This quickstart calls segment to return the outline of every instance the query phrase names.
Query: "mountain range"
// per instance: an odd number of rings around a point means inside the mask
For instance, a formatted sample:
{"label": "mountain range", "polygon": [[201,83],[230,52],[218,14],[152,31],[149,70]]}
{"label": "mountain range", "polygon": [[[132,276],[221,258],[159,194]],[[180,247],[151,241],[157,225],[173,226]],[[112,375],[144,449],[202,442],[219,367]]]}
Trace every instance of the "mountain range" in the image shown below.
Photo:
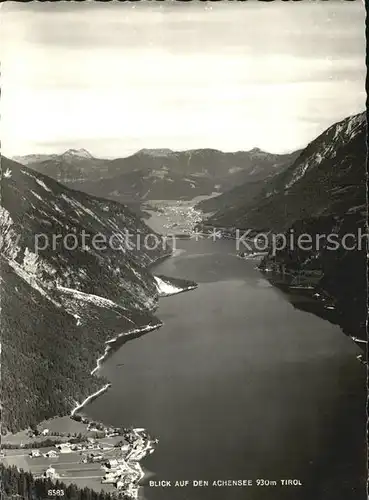
{"label": "mountain range", "polygon": [[33,154],[22,156],[16,156],[12,159],[21,164],[29,167],[43,174],[45,174],[67,185],[86,179],[98,179],[107,174],[107,170],[103,166],[108,163],[108,160],[100,159],[93,157],[86,149],[70,149],[61,154]]}
{"label": "mountain range", "polygon": [[85,150],[69,150],[60,155],[32,155],[13,158],[39,172],[47,175],[73,188],[98,196],[126,203],[135,203],[151,200],[189,200],[201,195],[206,196],[222,193],[241,183],[258,181],[273,175],[295,158],[297,153],[277,155],[264,152],[256,148],[246,152],[225,153],[214,149],[203,149],[184,151],[173,151],[169,149],[143,149],[130,157],[107,160],[95,158]]}
{"label": "mountain range", "polygon": [[214,212],[207,222],[220,226],[236,226],[240,228],[275,229],[288,228],[294,220],[310,216],[342,212],[346,210],[362,210],[366,202],[365,170],[366,154],[366,127],[365,112],[347,118],[331,126],[305,148],[292,163],[274,176],[253,184],[243,184],[213,200],[207,200],[198,205],[202,210]]}

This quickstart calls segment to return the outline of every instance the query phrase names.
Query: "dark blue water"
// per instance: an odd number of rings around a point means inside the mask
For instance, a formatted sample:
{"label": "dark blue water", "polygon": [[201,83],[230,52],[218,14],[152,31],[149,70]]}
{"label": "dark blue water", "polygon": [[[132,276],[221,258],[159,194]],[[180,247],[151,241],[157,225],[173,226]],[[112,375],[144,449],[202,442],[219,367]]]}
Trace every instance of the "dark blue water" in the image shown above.
{"label": "dark blue water", "polygon": [[[155,453],[146,459],[143,465],[152,473],[151,480],[209,480],[209,487],[144,487],[144,496],[149,499],[250,499],[365,500],[365,367],[355,359],[360,349],[334,325],[312,314],[296,309],[282,292],[271,286],[255,268],[255,262],[237,259],[233,241],[205,241],[181,241],[182,253],[161,263],[154,272],[194,280],[199,284],[199,289],[161,300],[157,314],[165,323],[162,328],[126,344],[106,361],[101,373],[112,381],[112,389],[89,406],[88,414],[109,424],[143,426],[160,440]],[[211,487],[212,480],[253,480],[252,487]],[[280,479],[298,479],[303,486],[280,486]],[[256,479],[277,481],[277,485],[256,486]]]}

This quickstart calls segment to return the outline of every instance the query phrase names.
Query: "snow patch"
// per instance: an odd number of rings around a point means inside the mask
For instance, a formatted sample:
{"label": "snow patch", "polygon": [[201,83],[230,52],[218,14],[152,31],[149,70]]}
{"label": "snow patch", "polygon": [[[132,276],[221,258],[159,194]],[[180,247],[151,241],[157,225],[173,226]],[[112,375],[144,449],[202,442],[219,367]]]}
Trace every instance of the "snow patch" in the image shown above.
{"label": "snow patch", "polygon": [[42,197],[32,190],[31,189],[31,193],[37,198],[41,201],[43,201],[42,198]]}
{"label": "snow patch", "polygon": [[82,322],[81,321],[81,317],[77,314],[73,314],[73,315],[76,320],[76,326],[81,326]]}
{"label": "snow patch", "polygon": [[38,179],[36,179],[36,182],[47,191],[50,192],[52,192],[46,185],[42,180]]}
{"label": "snow patch", "polygon": [[30,274],[36,275],[38,270],[38,266],[39,260],[37,254],[32,252],[26,247],[25,249],[23,261],[23,267],[24,271]]}
{"label": "snow patch", "polygon": [[[68,295],[72,296],[76,299],[101,307],[109,309],[117,309],[115,308],[123,309],[122,307],[113,301],[94,294],[89,294],[75,289],[69,288],[59,285],[57,285],[57,289],[62,292]],[[125,318],[132,323],[134,322],[128,318]]]}
{"label": "snow patch", "polygon": [[77,209],[80,209],[82,212],[79,214],[82,215],[87,214],[93,218],[102,225],[104,226],[104,222],[90,209],[79,202],[75,199],[69,197],[63,193],[62,192],[61,198],[75,208],[76,213],[78,213]]}
{"label": "snow patch", "polygon": [[64,212],[60,209],[56,203],[52,203],[53,208],[58,212],[62,214],[64,214]]}
{"label": "snow patch", "polygon": [[184,288],[178,287],[166,282],[160,278],[156,276],[154,276],[157,288],[158,291],[160,296],[168,296],[179,293],[185,290]]}
{"label": "snow patch", "polygon": [[285,185],[285,189],[288,189],[304,176],[310,165],[309,166],[309,162],[308,162],[303,165],[296,171],[294,172],[291,180]]}
{"label": "snow patch", "polygon": [[13,228],[13,221],[10,214],[4,207],[0,206],[0,248],[3,255],[7,258],[12,260],[16,258],[20,250],[19,241],[20,237]]}

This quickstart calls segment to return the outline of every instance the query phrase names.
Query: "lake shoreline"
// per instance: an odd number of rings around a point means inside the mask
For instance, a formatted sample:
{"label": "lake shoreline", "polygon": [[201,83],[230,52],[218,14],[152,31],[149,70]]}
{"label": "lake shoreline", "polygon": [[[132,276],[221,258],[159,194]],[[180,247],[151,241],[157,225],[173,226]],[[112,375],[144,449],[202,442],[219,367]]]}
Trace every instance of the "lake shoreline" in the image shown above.
{"label": "lake shoreline", "polygon": [[[101,387],[85,397],[82,402],[75,401],[75,405],[70,412],[63,415],[56,415],[37,424],[37,428],[47,428],[49,423],[53,423],[53,429],[48,435],[51,441],[57,436],[66,436],[71,434],[62,431],[63,419],[67,418],[71,423],[66,425],[69,430],[79,427],[80,433],[87,437],[92,420],[87,416],[83,414],[86,407],[95,400],[107,392],[113,384],[109,381]],[[103,364],[111,354],[127,342],[160,328],[164,323],[154,316],[149,322],[127,330],[105,341],[105,348],[103,353],[96,358],[96,367],[91,370],[90,375],[99,377],[98,373]],[[152,268],[157,264],[173,256],[175,252],[171,252],[157,258],[147,266],[152,273],[157,289],[156,305],[152,312],[157,310],[160,298],[167,297],[197,288],[197,283],[178,278],[171,278],[167,276],[155,277]],[[130,445],[130,450],[127,456],[134,455],[133,464],[140,476],[138,481],[132,479],[129,488],[121,482],[120,486],[128,496],[130,491],[139,488],[138,484],[144,479],[145,475],[140,464],[141,459],[155,451],[155,441],[151,441],[147,436],[145,447],[142,443],[142,437],[133,430],[135,438]],[[13,442],[14,449],[21,449],[30,438],[25,437],[26,429],[13,433],[7,435]],[[103,419],[99,424],[105,434],[109,429],[108,424]],[[122,471],[122,475],[117,477],[117,484],[126,473]],[[145,435],[149,436],[145,429],[141,429]],[[96,492],[100,491],[98,487],[93,487]],[[63,478],[68,482],[68,477]],[[103,483],[101,488],[105,489]],[[32,467],[28,470],[32,471]]]}
{"label": "lake shoreline", "polygon": [[[112,352],[130,340],[132,340],[152,331],[156,330],[163,326],[163,322],[158,318],[154,318],[158,321],[154,323],[149,323],[121,333],[105,342],[105,352],[96,360],[96,367],[91,371],[91,375],[95,375],[100,369],[104,362]],[[198,284],[188,280],[159,275],[161,277],[153,275],[157,283],[158,297],[158,301],[163,298],[168,297],[193,290],[197,288]],[[86,397],[84,401],[76,406],[70,413],[70,417],[73,418],[78,415],[78,411],[83,409],[86,405],[104,393],[111,387],[112,383],[108,383],[94,393]],[[163,278],[164,278],[166,283],[173,288],[169,292],[162,288]],[[173,255],[164,257],[167,258]]]}
{"label": "lake shoreline", "polygon": [[[327,450],[334,449],[339,468],[357,463],[351,452],[356,444],[349,449],[336,443],[333,435],[356,418],[344,411],[361,403],[347,395],[356,393],[358,377],[362,377],[363,369],[355,358],[360,352],[336,327],[311,314],[293,308],[284,294],[271,285],[256,268],[256,262],[237,259],[231,241],[212,242],[205,240],[198,243],[184,241],[177,256],[154,269],[153,274],[159,276],[181,276],[199,283],[196,293],[162,301],[156,314],[165,322],[157,335],[146,335],[138,342],[131,342],[108,359],[101,372],[113,385],[110,391],[87,408],[90,418],[119,426],[122,420],[134,427],[141,424],[160,440],[155,452],[141,464],[155,480],[204,477],[212,479],[224,476],[237,477],[246,461],[250,477],[260,477],[261,471],[283,477],[289,474],[307,482],[314,467],[307,465],[311,460],[322,465],[325,460],[315,445],[314,436],[322,432],[328,437],[324,442]],[[152,500],[181,498],[181,490],[157,490],[145,480],[143,493]],[[221,500],[220,490],[190,490],[189,497]],[[230,463],[221,465],[214,457],[214,449],[224,448],[230,457]],[[295,451],[295,441],[301,460],[279,463],[280,453],[291,456]],[[262,451],[270,450],[271,459],[266,464]],[[330,478],[334,477],[336,465],[330,464],[329,469]],[[344,380],[337,384],[337,376],[345,372]],[[193,463],[194,453],[199,459],[198,466]],[[347,480],[357,479],[347,471]],[[338,419],[337,406],[342,409]],[[223,429],[231,429],[230,436]],[[188,358],[193,366],[188,368]],[[279,416],[277,425],[274,416]]]}

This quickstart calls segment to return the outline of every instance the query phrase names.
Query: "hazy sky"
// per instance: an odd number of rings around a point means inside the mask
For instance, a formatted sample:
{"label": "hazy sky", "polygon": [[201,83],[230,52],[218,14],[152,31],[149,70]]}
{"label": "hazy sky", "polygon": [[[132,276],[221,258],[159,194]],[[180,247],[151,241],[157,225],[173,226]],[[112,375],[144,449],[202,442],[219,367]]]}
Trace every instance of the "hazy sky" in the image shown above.
{"label": "hazy sky", "polygon": [[20,4],[16,2],[1,4],[1,61],[2,65],[1,128],[2,152],[6,155],[61,152],[67,149],[84,147],[97,156],[125,156],[141,148],[170,148],[179,150],[206,147],[228,151],[245,150],[257,147],[274,152],[289,151],[303,146],[334,122],[365,109],[365,10],[362,1],[313,1],[264,3],[255,1],[214,3],[192,2],[186,4],[168,1],[164,2],[125,3],[69,2]]}

